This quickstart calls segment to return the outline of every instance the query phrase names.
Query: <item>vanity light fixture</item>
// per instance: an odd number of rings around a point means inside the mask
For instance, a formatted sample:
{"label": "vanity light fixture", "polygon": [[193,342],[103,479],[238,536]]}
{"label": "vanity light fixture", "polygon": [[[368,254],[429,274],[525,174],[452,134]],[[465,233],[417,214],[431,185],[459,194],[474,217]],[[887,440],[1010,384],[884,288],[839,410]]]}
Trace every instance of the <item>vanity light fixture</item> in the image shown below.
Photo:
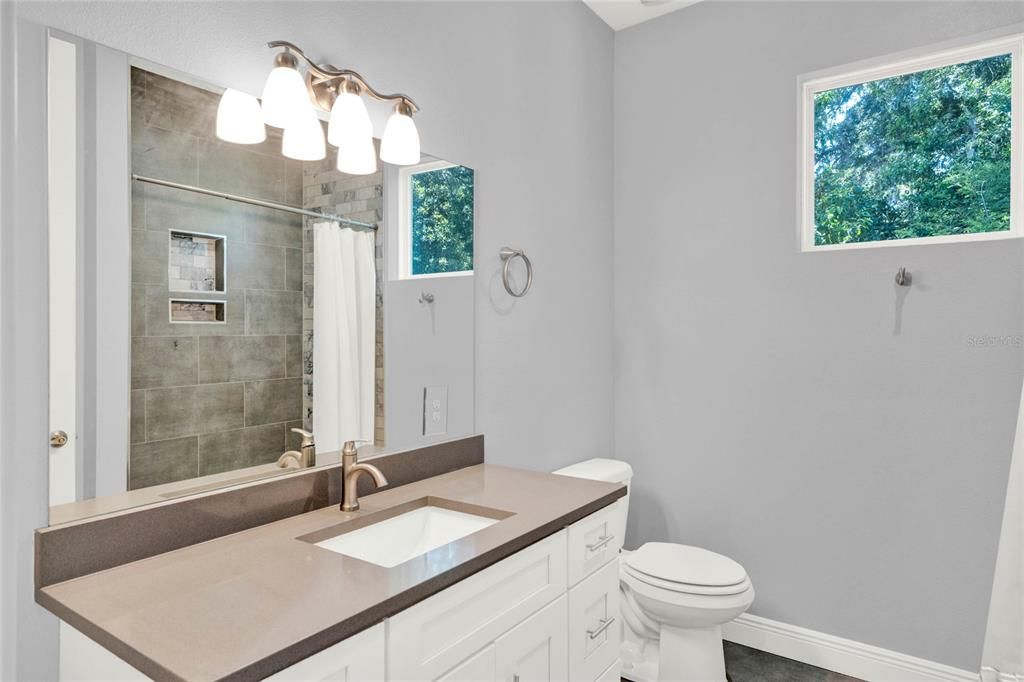
{"label": "vanity light fixture", "polygon": [[386,162],[398,165],[410,165],[418,163],[420,159],[420,144],[418,132],[412,119],[412,108],[405,102],[400,102],[396,105],[394,113],[388,119],[381,145],[381,159]]}
{"label": "vanity light fixture", "polygon": [[254,97],[236,90],[228,89],[223,94],[218,107],[216,123],[216,136],[223,140],[239,144],[257,144],[266,140],[266,132],[259,101]]}
{"label": "vanity light fixture", "polygon": [[[412,117],[419,107],[405,94],[383,94],[373,88],[355,71],[314,63],[294,44],[284,41],[271,41],[267,47],[283,50],[277,54],[263,91],[262,106],[253,98],[233,90],[225,91],[218,109],[217,136],[226,141],[245,144],[261,142],[266,137],[262,124],[283,128],[282,154],[300,160],[319,160],[326,156],[326,146],[317,111],[330,112],[326,142],[338,148],[337,169],[350,174],[370,174],[377,170],[377,156],[373,140],[373,127],[362,94],[378,101],[395,103],[395,110],[387,122],[381,144],[380,159],[398,165],[412,165],[420,162],[419,135]],[[301,62],[305,62],[305,78],[300,71]],[[256,135],[258,126],[263,137]]]}
{"label": "vanity light fixture", "polygon": [[331,110],[327,136],[328,142],[338,148],[337,167],[340,171],[352,174],[368,174],[376,171],[376,152],[374,147],[372,123],[365,105],[360,95],[362,90],[359,84],[347,78],[338,83],[337,95]]}
{"label": "vanity light fixture", "polygon": [[306,94],[306,87],[301,74],[298,69],[298,59],[286,49],[275,57],[274,66],[266,81],[262,96],[263,115],[265,123],[272,126],[285,129],[291,126],[304,124],[307,112],[313,112],[312,104]]}
{"label": "vanity light fixture", "polygon": [[319,119],[311,108],[297,117],[296,120],[284,128],[282,139],[282,154],[287,157],[302,161],[316,161],[326,157],[326,148],[323,131]]}

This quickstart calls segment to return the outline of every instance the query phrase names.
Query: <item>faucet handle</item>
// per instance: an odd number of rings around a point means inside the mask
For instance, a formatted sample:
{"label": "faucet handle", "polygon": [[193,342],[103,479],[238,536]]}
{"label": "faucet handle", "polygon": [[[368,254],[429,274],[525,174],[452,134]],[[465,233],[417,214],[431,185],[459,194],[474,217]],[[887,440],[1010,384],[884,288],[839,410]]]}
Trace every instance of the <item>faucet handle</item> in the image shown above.
{"label": "faucet handle", "polygon": [[290,430],[300,435],[302,438],[301,446],[303,447],[315,444],[314,443],[314,434],[301,428],[291,428]]}

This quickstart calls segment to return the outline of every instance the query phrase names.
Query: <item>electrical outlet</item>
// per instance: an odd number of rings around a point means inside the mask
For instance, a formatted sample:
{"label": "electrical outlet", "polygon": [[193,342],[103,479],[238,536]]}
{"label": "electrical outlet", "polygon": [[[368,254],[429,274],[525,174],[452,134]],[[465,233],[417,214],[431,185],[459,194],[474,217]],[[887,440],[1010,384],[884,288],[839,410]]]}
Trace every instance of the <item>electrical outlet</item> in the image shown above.
{"label": "electrical outlet", "polygon": [[448,386],[443,386],[424,387],[423,422],[423,435],[441,435],[447,433],[447,400]]}

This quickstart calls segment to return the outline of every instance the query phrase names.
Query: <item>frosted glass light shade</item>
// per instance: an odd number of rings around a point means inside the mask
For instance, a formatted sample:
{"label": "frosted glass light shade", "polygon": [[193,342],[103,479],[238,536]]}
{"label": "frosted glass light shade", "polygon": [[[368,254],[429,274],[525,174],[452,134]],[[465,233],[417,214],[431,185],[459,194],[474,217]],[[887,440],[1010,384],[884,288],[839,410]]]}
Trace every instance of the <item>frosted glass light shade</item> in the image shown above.
{"label": "frosted glass light shade", "polygon": [[282,154],[293,159],[305,161],[316,161],[326,157],[326,148],[323,130],[319,120],[311,108],[302,116],[298,122],[285,128],[282,138]]}
{"label": "frosted glass light shade", "polygon": [[374,173],[377,169],[376,151],[373,142],[372,136],[368,135],[342,144],[338,150],[337,169],[342,172],[354,175],[366,175]]}
{"label": "frosted glass light shade", "polygon": [[363,143],[362,138],[372,139],[372,124],[365,104],[359,95],[348,92],[340,92],[337,97],[332,107],[328,126],[327,141],[336,147],[340,147],[350,142],[356,142]]}
{"label": "frosted glass light shade", "polygon": [[382,140],[380,156],[383,161],[397,165],[412,165],[420,162],[420,142],[418,132],[411,117],[396,111],[388,120]]}
{"label": "frosted glass light shade", "polygon": [[216,127],[216,136],[220,139],[228,142],[240,144],[257,144],[266,140],[266,132],[262,112],[258,100],[252,96],[233,89],[226,89],[221,98],[217,109]]}
{"label": "frosted glass light shade", "polygon": [[287,128],[313,110],[304,81],[298,70],[289,66],[277,66],[270,73],[265,84],[262,96],[263,119],[266,124],[281,128]]}

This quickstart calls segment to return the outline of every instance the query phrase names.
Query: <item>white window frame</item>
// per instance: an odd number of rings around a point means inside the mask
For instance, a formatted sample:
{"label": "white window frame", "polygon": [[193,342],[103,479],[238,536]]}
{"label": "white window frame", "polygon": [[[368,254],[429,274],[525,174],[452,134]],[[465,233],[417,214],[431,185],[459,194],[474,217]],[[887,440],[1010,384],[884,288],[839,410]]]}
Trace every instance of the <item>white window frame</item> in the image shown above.
{"label": "white window frame", "polygon": [[[850,66],[803,76],[798,81],[799,99],[798,212],[798,243],[802,252],[816,252],[885,247],[987,241],[1023,237],[1024,233],[1024,178],[1020,167],[1024,162],[1024,138],[1021,126],[1024,115],[1024,102],[1021,79],[1024,55],[1024,33],[944,49],[935,49],[873,63]],[[814,96],[820,92],[848,86],[985,58],[1007,53],[1011,54],[1011,166],[1010,229],[1005,231],[822,245],[815,245],[814,198]]]}
{"label": "white window frame", "polygon": [[[398,168],[398,211],[397,224],[398,228],[396,237],[398,261],[398,279],[427,279],[447,277],[473,276],[473,269],[454,272],[412,274],[412,223],[411,218],[412,196],[411,176],[417,174],[447,168],[456,167],[460,164],[439,160]],[[474,192],[474,215],[475,213],[475,190]]]}

